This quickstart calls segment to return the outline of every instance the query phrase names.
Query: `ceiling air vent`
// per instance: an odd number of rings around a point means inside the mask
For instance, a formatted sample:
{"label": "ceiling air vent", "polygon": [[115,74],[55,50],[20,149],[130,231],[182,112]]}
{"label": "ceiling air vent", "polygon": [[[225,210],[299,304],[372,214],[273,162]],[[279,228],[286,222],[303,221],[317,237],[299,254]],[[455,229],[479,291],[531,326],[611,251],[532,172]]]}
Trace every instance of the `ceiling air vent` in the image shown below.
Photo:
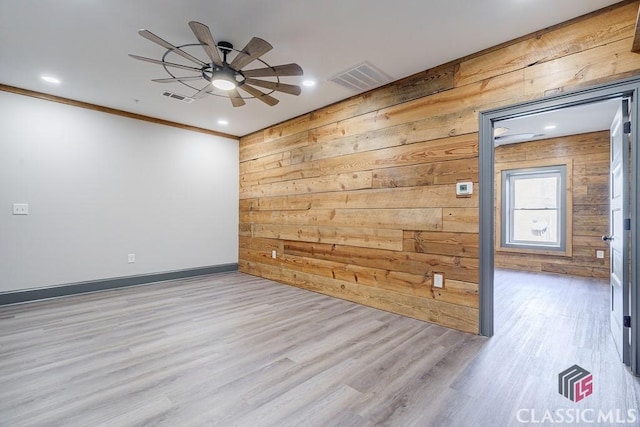
{"label": "ceiling air vent", "polygon": [[334,82],[342,86],[355,92],[363,92],[385,84],[391,81],[391,77],[373,65],[367,62],[358,65],[331,78],[330,81]]}
{"label": "ceiling air vent", "polygon": [[164,93],[163,91],[163,95],[183,102],[188,104],[193,103],[194,99],[189,97],[165,91]]}

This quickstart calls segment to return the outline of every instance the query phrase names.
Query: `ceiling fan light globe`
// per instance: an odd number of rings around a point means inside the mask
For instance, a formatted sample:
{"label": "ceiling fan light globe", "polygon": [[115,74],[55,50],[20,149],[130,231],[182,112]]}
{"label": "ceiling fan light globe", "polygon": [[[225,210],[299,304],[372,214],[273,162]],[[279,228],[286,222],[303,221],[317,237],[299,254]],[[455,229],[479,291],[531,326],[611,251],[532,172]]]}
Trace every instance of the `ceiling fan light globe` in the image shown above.
{"label": "ceiling fan light globe", "polygon": [[217,78],[212,81],[213,86],[220,90],[227,91],[231,90],[237,87],[237,84],[229,80],[225,79]]}

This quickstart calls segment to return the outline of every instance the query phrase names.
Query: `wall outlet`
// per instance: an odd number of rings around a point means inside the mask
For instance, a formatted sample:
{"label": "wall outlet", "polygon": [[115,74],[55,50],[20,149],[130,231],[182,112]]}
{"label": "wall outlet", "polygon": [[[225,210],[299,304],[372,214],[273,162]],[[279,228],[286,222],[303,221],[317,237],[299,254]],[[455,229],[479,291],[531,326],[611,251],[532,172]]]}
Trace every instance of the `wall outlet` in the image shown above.
{"label": "wall outlet", "polygon": [[596,258],[600,259],[604,259],[604,257],[605,255],[603,250],[596,250]]}
{"label": "wall outlet", "polygon": [[128,254],[128,263],[135,263],[135,254]]}
{"label": "wall outlet", "polygon": [[433,276],[433,287],[438,288],[443,288],[444,286],[444,275],[440,273],[434,273]]}
{"label": "wall outlet", "polygon": [[28,215],[29,213],[29,205],[25,203],[14,203],[13,206],[13,215]]}
{"label": "wall outlet", "polygon": [[272,258],[275,259],[277,258],[277,252],[276,250],[272,250],[271,255]]}

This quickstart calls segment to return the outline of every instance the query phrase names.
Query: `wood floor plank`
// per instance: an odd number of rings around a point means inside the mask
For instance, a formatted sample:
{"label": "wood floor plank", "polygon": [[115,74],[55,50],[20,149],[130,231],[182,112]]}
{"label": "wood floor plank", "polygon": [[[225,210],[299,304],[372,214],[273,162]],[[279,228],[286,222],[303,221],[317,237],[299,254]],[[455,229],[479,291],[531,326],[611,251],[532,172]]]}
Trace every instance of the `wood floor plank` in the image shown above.
{"label": "wood floor plank", "polygon": [[601,281],[546,274],[499,271],[496,276],[496,337],[488,339],[235,272],[0,307],[0,426],[90,425],[94,426],[180,425],[235,426],[421,426],[516,425],[516,412],[523,407],[539,411],[572,408],[574,404],[557,393],[557,373],[576,363],[594,374],[594,393],[579,404],[581,408],[637,410],[640,403],[640,382],[620,363],[608,330],[608,286]]}

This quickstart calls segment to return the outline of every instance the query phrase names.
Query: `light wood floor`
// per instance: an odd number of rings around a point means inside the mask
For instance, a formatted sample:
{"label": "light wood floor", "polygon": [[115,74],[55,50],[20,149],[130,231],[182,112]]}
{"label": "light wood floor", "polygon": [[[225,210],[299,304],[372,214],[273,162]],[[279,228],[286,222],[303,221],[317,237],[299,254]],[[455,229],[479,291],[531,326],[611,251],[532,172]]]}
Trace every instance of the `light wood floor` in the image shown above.
{"label": "light wood floor", "polygon": [[[0,426],[129,426],[133,425],[326,426],[499,426],[518,425],[516,414],[519,409],[556,410],[560,408],[627,409],[639,408],[640,382],[621,365],[608,332],[607,287],[600,282],[536,274],[499,271],[496,277],[497,335],[490,339],[451,330],[235,272],[11,306],[0,307]],[[557,393],[557,374],[575,363],[594,373],[594,394],[575,404]]]}

